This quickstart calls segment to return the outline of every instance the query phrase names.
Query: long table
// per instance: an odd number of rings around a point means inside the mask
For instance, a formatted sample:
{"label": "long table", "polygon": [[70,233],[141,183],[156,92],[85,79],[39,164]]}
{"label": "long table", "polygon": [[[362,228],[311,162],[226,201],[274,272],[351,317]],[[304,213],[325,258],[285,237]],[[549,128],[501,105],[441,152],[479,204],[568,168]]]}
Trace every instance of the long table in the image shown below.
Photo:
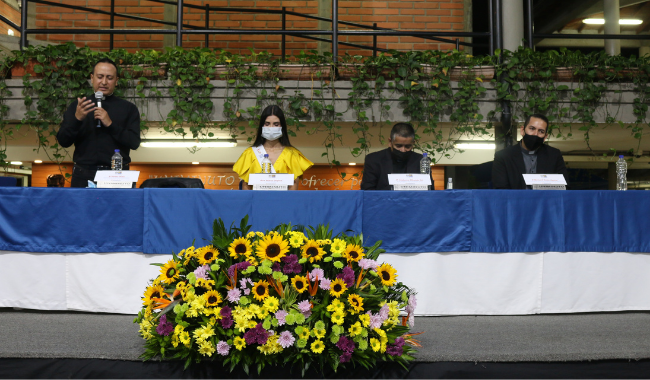
{"label": "long table", "polygon": [[515,314],[650,310],[650,236],[646,231],[650,193],[638,191],[535,191],[461,190],[428,192],[348,191],[279,192],[217,191],[194,189],[125,189],[0,188],[0,286],[5,290],[0,297],[0,307],[134,313],[140,308],[139,298],[149,280],[157,275],[158,268],[149,264],[169,260],[169,255],[193,244],[201,246],[210,242],[214,218],[222,218],[227,226],[247,215],[254,230],[264,231],[282,223],[310,226],[327,223],[336,233],[362,233],[367,246],[380,239],[386,252],[379,258],[396,266],[400,280],[419,292],[418,315]]}

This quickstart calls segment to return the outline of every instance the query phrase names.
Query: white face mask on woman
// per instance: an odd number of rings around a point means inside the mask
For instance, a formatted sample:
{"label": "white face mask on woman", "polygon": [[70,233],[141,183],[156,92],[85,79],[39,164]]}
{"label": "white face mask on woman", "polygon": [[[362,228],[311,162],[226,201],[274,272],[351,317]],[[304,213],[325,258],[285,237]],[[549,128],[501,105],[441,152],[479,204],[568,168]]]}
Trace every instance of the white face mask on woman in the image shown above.
{"label": "white face mask on woman", "polygon": [[279,139],[282,135],[282,127],[268,127],[264,126],[263,128],[262,126],[262,137],[266,139],[268,141],[273,141]]}

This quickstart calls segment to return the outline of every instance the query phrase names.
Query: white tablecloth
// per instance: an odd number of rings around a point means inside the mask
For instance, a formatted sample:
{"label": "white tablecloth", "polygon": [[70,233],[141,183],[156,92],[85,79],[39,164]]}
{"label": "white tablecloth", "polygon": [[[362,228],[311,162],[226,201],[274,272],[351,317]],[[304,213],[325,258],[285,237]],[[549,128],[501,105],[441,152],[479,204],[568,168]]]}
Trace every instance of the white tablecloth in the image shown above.
{"label": "white tablecloth", "polygon": [[[417,315],[498,315],[589,312],[633,310],[650,310],[650,254],[619,252],[605,253],[597,252],[484,253],[464,252],[427,253],[411,254],[383,254],[379,260],[391,263],[398,271],[398,280],[418,291]],[[32,253],[0,251],[0,307],[14,307],[45,310],[77,310],[95,312],[134,314],[142,307],[140,298],[149,280],[157,276],[160,268],[149,264],[166,262],[172,256],[137,253]]]}

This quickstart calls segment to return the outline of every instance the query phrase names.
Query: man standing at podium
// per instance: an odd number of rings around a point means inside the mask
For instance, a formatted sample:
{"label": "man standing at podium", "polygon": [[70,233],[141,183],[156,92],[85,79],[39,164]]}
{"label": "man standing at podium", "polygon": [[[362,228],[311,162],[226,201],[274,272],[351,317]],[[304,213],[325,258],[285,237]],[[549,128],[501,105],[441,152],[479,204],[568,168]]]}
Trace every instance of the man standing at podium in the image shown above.
{"label": "man standing at podium", "polygon": [[[413,127],[408,123],[397,123],[393,127],[390,133],[388,148],[380,151],[368,154],[365,158],[363,176],[361,184],[361,190],[391,190],[388,180],[388,174],[399,173],[420,173],[420,162],[422,155],[412,151],[414,145],[415,133]],[[433,181],[431,179],[431,189],[433,189]]]}
{"label": "man standing at podium", "polygon": [[97,62],[90,76],[95,95],[78,98],[69,106],[64,115],[57,137],[59,144],[65,148],[75,145],[75,150],[73,156],[74,165],[71,182],[71,187],[87,187],[89,180],[93,181],[97,170],[111,170],[111,158],[117,148],[123,158],[123,169],[128,171],[130,160],[129,153],[131,149],[137,149],[140,144],[140,113],[134,104],[118,97],[113,94],[118,81],[118,70],[116,64],[107,57]]}
{"label": "man standing at podium", "polygon": [[518,144],[496,152],[492,170],[492,180],[494,189],[527,189],[524,179],[522,174],[563,174],[568,184],[568,173],[561,152],[557,149],[544,144],[547,136],[549,122],[545,115],[533,114],[527,117],[520,131],[522,138]]}

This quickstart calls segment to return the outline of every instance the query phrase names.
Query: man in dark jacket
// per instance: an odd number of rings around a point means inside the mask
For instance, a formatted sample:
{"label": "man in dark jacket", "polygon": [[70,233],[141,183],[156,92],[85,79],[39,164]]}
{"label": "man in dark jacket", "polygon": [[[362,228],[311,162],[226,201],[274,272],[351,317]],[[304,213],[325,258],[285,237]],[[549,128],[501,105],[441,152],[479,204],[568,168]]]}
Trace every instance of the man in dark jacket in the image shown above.
{"label": "man in dark jacket", "polygon": [[496,152],[492,170],[492,181],[495,189],[523,189],[527,188],[522,174],[563,174],[568,184],[568,173],[561,152],[557,149],[543,144],[548,135],[547,130],[549,122],[545,116],[540,114],[534,114],[527,117],[521,129],[522,140],[518,144]]}
{"label": "man in dark jacket", "polygon": [[73,156],[74,164],[70,187],[87,187],[89,180],[93,181],[97,170],[110,170],[112,156],[118,148],[123,158],[123,169],[128,171],[130,161],[130,151],[138,148],[140,144],[140,113],[134,104],[118,97],[114,93],[118,80],[118,70],[116,65],[111,59],[103,58],[94,66],[93,73],[90,75],[93,91],[103,93],[102,106],[98,107],[95,98],[101,94],[79,98],[70,105],[64,114],[62,123],[56,137],[60,145],[65,148],[69,147],[74,144],[75,148]]}
{"label": "man in dark jacket", "polygon": [[[413,127],[407,123],[397,123],[392,128],[389,139],[389,148],[369,154],[365,157],[363,176],[361,184],[361,190],[391,190],[388,180],[388,174],[399,173],[420,173],[420,162],[422,155],[413,151],[415,134]],[[431,184],[431,189],[434,188],[432,179]]]}

